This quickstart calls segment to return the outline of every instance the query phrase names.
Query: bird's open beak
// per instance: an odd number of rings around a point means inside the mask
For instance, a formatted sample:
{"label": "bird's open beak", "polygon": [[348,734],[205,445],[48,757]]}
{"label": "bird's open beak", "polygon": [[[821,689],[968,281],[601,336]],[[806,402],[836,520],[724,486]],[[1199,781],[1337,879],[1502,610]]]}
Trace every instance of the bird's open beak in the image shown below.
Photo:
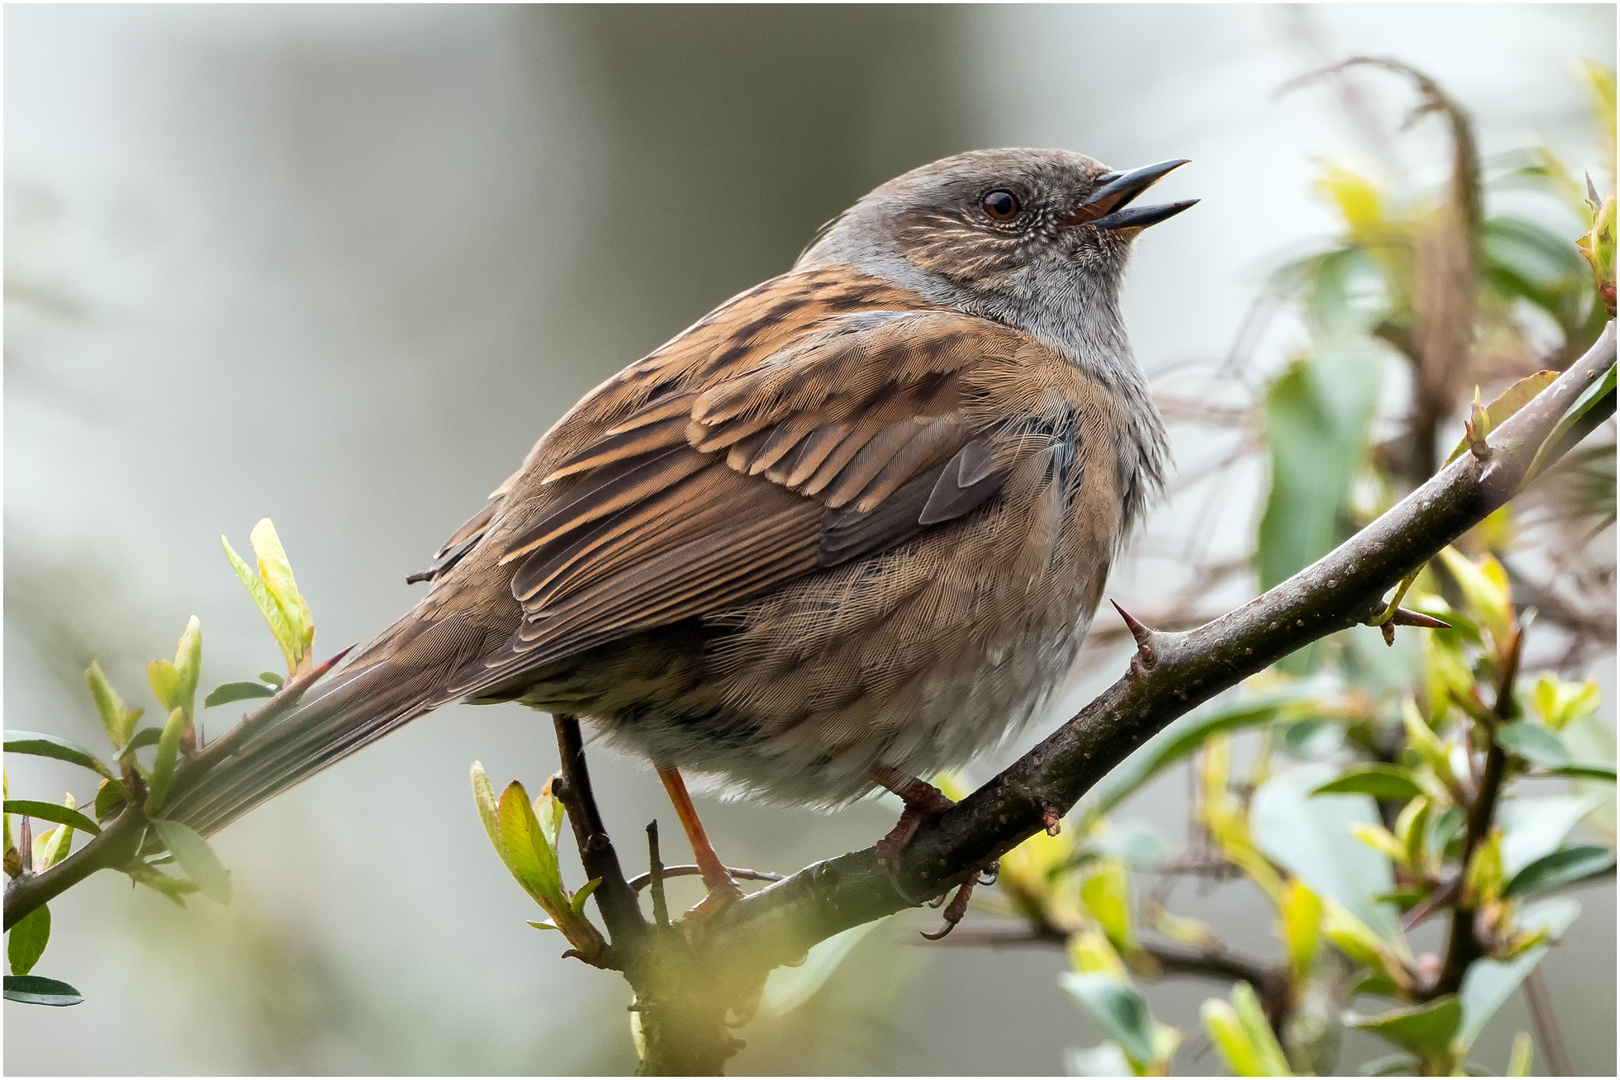
{"label": "bird's open beak", "polygon": [[1087,224],[1110,230],[1138,230],[1163,221],[1196,204],[1199,200],[1194,199],[1165,204],[1132,208],[1128,205],[1138,196],[1171,171],[1186,163],[1188,159],[1174,159],[1125,173],[1109,173],[1097,178],[1099,185],[1082,205],[1058,223],[1063,227]]}

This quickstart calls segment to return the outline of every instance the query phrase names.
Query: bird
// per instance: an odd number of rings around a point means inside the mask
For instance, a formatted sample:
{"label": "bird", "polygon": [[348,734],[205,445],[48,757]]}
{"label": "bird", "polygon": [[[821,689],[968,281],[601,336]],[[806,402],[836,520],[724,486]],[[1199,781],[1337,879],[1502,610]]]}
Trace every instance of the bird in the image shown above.
{"label": "bird", "polygon": [[1184,159],[1121,172],[1071,150],[973,150],[926,164],[878,187],[822,227],[789,270],[735,296],[586,395],[539,439],[520,467],[413,579],[431,585],[419,602],[295,708],[233,750],[204,783],[172,796],[168,816],[210,836],[243,813],[434,708],[452,702],[512,702],[585,719],[609,743],[651,761],[664,782],[716,904],[742,895],[704,833],[682,775],[698,774],[742,796],[785,805],[837,808],[887,787],[906,808],[879,851],[891,861],[924,820],[951,803],[922,777],[964,764],[1020,731],[1048,702],[1071,667],[1122,545],[1164,486],[1167,438],[1121,319],[1120,285],[1136,236],[1198,200],[1141,206],[1134,201]]}

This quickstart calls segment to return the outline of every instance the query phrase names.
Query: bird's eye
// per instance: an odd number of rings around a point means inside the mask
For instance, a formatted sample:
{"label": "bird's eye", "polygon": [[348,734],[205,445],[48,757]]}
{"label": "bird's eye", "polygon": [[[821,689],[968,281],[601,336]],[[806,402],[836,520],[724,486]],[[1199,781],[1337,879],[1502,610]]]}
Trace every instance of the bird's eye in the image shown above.
{"label": "bird's eye", "polygon": [[981,202],[982,209],[992,218],[999,221],[1008,221],[1016,217],[1020,209],[1019,201],[1010,191],[998,189],[985,194]]}

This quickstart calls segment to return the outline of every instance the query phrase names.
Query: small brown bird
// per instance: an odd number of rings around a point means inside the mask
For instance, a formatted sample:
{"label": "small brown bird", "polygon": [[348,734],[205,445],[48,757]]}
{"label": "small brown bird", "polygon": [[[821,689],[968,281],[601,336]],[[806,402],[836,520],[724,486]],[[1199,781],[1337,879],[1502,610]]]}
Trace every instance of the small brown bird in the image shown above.
{"label": "small brown bird", "polygon": [[1112,558],[1163,479],[1165,437],[1118,312],[1119,283],[1134,236],[1194,203],[1134,207],[1132,201],[1182,160],[1121,174],[1077,153],[1009,148],[966,153],[923,166],[878,188],[826,226],[789,272],[738,295],[586,396],[538,442],[521,467],[436,556],[428,595],[349,663],[326,689],[240,748],[205,787],[178,795],[171,815],[204,833],[447,701],[514,702],[594,720],[609,741],[651,759],[669,789],[713,896],[737,890],[705,838],[677,769],[720,777],[742,794],[782,803],[839,806],[883,785],[904,798],[908,812],[884,844],[890,857],[944,798],[915,777],[964,763],[1035,716],[1068,670],[1100,600]]}

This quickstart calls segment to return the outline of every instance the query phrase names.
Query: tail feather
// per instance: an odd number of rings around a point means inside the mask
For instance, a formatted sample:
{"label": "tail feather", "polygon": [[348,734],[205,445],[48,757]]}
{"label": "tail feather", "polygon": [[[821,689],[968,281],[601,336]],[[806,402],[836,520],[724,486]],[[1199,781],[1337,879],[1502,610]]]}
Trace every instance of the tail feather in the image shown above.
{"label": "tail feather", "polygon": [[402,673],[392,664],[384,662],[339,675],[332,683],[245,742],[191,787],[174,793],[164,816],[189,826],[206,837],[265,802],[445,702],[434,691],[432,673],[419,669]]}

